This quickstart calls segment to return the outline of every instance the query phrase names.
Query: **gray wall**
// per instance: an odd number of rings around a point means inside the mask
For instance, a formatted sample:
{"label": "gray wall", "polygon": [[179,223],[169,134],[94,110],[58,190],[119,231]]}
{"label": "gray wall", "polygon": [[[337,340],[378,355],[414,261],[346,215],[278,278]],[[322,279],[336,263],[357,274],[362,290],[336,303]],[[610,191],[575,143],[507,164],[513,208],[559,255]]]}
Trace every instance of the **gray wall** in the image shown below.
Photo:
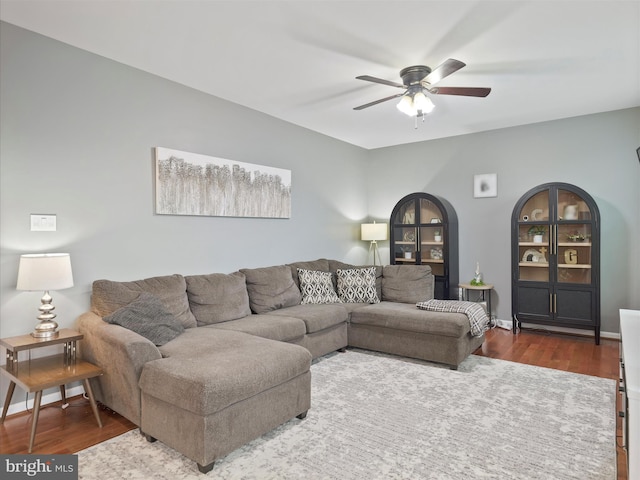
{"label": "gray wall", "polygon": [[[478,260],[487,281],[495,283],[498,318],[510,319],[509,221],[514,203],[529,188],[552,180],[573,183],[590,192],[600,206],[603,227],[602,308],[604,332],[618,332],[617,308],[640,308],[640,253],[637,246],[640,235],[640,166],[634,150],[640,145],[640,108],[370,151],[363,150],[4,23],[0,26],[0,337],[29,333],[35,323],[41,293],[15,291],[18,260],[21,253],[65,251],[71,254],[76,286],[53,294],[61,327],[72,327],[78,315],[89,308],[91,281],[100,278],[128,280],[179,272],[185,274],[217,272],[325,257],[356,263],[366,263],[368,246],[359,241],[359,224],[364,218],[387,221],[395,202],[408,193],[423,191],[444,196],[456,207],[460,223],[460,279],[470,279]],[[293,218],[286,220],[205,217],[158,216],[153,213],[153,149],[159,146],[293,170]],[[498,198],[473,199],[472,177],[479,173],[498,173]],[[57,232],[30,232],[29,215],[33,213],[57,214]],[[388,262],[388,242],[380,243],[384,261]],[[4,396],[7,381],[3,380],[0,396]]]}
{"label": "gray wall", "polygon": [[[510,220],[514,205],[523,194],[537,185],[549,182],[566,182],[583,188],[595,199],[601,213],[602,237],[601,255],[602,331],[618,333],[618,308],[640,308],[640,249],[637,242],[640,237],[640,165],[635,151],[640,145],[640,108],[625,110],[535,124],[370,151],[368,173],[369,203],[368,212],[374,218],[388,218],[396,202],[406,194],[420,191],[440,195],[452,203],[458,215],[460,235],[460,281],[467,281],[473,278],[476,262],[479,262],[486,282],[495,284],[494,301],[499,319],[511,320],[510,255]],[[496,172],[498,179],[498,196],[494,198],[473,198],[473,175]],[[389,242],[381,248],[384,263],[389,261]]]}
{"label": "gray wall", "polygon": [[[0,150],[1,337],[25,334],[35,325],[41,293],[15,291],[18,260],[21,253],[61,251],[70,252],[76,286],[52,294],[61,327],[72,327],[78,315],[88,309],[91,284],[97,278],[132,280],[155,275],[229,272],[242,267],[255,267],[326,257],[357,263],[365,262],[368,246],[358,239],[358,225],[366,215],[365,162],[367,151],[86,52],[2,22],[0,30],[1,89]],[[292,170],[292,215],[290,219],[261,219],[154,215],[154,146],[159,146]],[[57,232],[30,232],[30,213],[57,214]]]}

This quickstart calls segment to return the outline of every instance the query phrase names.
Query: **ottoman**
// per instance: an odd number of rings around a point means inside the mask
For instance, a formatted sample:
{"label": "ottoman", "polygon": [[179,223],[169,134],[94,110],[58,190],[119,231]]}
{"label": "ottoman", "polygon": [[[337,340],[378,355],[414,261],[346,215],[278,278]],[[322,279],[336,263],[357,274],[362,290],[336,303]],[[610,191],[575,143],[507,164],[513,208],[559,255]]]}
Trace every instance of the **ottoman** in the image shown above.
{"label": "ottoman", "polygon": [[310,406],[311,354],[303,347],[253,336],[238,332],[219,331],[213,343],[209,335],[208,348],[200,350],[196,356],[191,349],[183,355],[175,353],[170,357],[147,362],[140,377],[141,399],[141,418],[140,429],[149,441],[159,440],[196,462],[200,471],[206,473],[212,469],[216,460],[294,417],[304,418]]}

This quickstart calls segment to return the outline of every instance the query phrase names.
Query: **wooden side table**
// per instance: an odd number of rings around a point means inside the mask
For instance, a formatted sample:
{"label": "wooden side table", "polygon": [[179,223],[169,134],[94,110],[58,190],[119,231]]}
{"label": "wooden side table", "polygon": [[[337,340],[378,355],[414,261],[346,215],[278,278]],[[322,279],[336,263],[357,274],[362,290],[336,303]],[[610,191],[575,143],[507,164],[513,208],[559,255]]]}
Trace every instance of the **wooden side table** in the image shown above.
{"label": "wooden side table", "polygon": [[[59,385],[63,403],[66,404],[65,384],[77,381],[82,381],[99,427],[103,428],[89,379],[101,375],[102,371],[99,367],[80,359],[76,359],[76,342],[83,338],[82,334],[69,329],[62,329],[57,337],[51,339],[43,338],[35,338],[30,335],[24,335],[0,340],[0,345],[7,349],[7,362],[5,366],[0,366],[0,372],[10,378],[10,383],[3,409],[0,423],[4,422],[16,384],[29,393],[35,392],[31,433],[28,453],[32,452],[40,410],[42,391]],[[19,361],[19,351],[32,349],[64,343],[64,353],[56,355],[29,360]]]}
{"label": "wooden side table", "polygon": [[[458,285],[462,290],[462,296],[463,300],[469,301],[469,291],[473,290],[481,292],[481,300],[486,301],[487,305],[487,313],[489,317],[489,325],[492,326],[492,314],[491,295],[491,291],[495,287],[491,284],[477,285],[472,285],[468,283],[462,283]],[[484,296],[488,291],[488,295]]]}

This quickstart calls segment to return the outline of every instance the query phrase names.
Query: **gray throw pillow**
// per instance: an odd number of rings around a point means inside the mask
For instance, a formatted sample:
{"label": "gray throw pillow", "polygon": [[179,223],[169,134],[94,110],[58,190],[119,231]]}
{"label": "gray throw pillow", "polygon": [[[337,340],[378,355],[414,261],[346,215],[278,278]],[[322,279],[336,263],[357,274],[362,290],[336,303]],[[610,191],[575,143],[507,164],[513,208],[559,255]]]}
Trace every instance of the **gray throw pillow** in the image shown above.
{"label": "gray throw pillow", "polygon": [[196,320],[190,309],[186,289],[186,281],[182,275],[176,274],[172,275],[152,277],[141,280],[126,282],[121,282],[106,280],[97,280],[93,282],[91,301],[92,310],[99,316],[104,317],[127,305],[137,298],[141,292],[151,293],[160,299],[165,308],[179,319],[185,328],[197,327]]}
{"label": "gray throw pillow", "polygon": [[143,292],[132,302],[126,306],[119,309],[107,316],[103,317],[104,321],[111,324],[116,324],[133,331],[152,341],[157,346],[161,346],[180,335],[185,330],[180,321],[172,314],[168,312],[157,297],[147,292]]}

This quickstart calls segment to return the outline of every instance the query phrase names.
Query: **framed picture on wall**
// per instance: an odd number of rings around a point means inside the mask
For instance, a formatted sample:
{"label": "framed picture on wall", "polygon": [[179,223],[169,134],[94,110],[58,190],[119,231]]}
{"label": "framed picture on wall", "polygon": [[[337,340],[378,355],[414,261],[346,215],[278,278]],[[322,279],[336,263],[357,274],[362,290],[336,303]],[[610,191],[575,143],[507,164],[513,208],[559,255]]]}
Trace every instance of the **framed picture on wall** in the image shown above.
{"label": "framed picture on wall", "polygon": [[291,206],[291,171],[284,169],[247,163],[160,147],[156,147],[156,181],[155,185],[156,201],[156,214],[165,215],[189,215],[267,218],[290,218]]}
{"label": "framed picture on wall", "polygon": [[497,174],[493,173],[494,174],[484,174],[474,175],[474,198],[497,197]]}

